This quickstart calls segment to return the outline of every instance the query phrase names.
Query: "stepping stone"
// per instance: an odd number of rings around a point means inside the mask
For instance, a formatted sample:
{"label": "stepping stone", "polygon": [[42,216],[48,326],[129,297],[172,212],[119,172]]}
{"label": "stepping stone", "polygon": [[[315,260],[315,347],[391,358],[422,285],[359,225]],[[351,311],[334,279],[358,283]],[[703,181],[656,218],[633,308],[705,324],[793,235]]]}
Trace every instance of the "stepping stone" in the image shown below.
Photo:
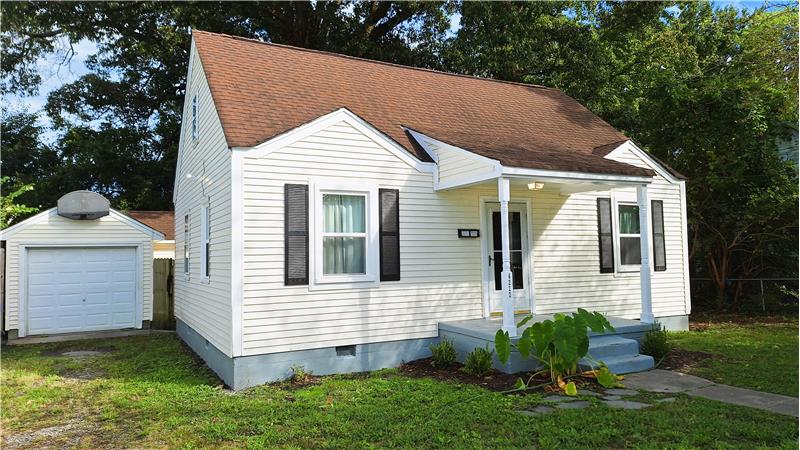
{"label": "stepping stone", "polygon": [[581,401],[576,401],[564,403],[560,403],[556,404],[556,408],[561,409],[582,409],[586,408],[590,406],[590,402],[579,400]]}
{"label": "stepping stone", "polygon": [[668,370],[657,369],[650,371],[626,375],[625,380],[625,385],[631,388],[644,390],[654,392],[667,393],[684,392],[713,385],[714,383],[708,380],[698,377]]}
{"label": "stepping stone", "polygon": [[602,399],[608,401],[613,401],[622,400],[622,396],[616,395],[605,395],[607,396],[603,396]]}
{"label": "stepping stone", "polygon": [[559,403],[572,402],[576,400],[576,398],[574,397],[565,396],[557,395],[549,395],[551,396],[544,397],[543,400],[546,401],[550,402]]}
{"label": "stepping stone", "polygon": [[529,416],[538,416],[551,413],[555,411],[555,408],[548,406],[538,406],[531,410],[526,410],[518,411],[518,413]]}
{"label": "stepping stone", "polygon": [[677,399],[673,397],[666,397],[668,398],[663,398],[655,400],[658,403],[670,403],[675,401]]}
{"label": "stepping stone", "polygon": [[586,396],[599,397],[603,394],[593,391],[588,390],[580,389],[582,390],[578,390],[578,395],[581,396]]}
{"label": "stepping stone", "polygon": [[70,351],[64,352],[60,355],[69,357],[78,358],[91,357],[103,354],[103,352],[97,351],[91,351],[85,350],[87,351]]}
{"label": "stepping stone", "polygon": [[604,392],[607,394],[619,396],[630,396],[639,395],[638,391],[633,390],[629,389],[608,389]]}
{"label": "stepping stone", "polygon": [[651,405],[644,403],[632,401],[620,400],[614,401],[604,401],[603,403],[610,407],[620,409],[633,410],[637,410],[649,407]]}

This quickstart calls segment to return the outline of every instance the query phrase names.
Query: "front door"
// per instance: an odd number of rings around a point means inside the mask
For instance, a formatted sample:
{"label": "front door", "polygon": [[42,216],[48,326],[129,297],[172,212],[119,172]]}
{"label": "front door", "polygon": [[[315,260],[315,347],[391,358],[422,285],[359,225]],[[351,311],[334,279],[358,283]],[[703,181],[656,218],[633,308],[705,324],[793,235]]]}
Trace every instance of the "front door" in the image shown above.
{"label": "front door", "polygon": [[[528,254],[527,221],[525,204],[509,203],[509,238],[511,262],[511,269],[513,276],[513,296],[515,308],[515,312],[530,312],[530,299],[528,293]],[[488,214],[489,236],[487,261],[489,265],[490,310],[493,314],[502,312],[501,283],[502,260],[500,207],[499,203],[488,203]]]}

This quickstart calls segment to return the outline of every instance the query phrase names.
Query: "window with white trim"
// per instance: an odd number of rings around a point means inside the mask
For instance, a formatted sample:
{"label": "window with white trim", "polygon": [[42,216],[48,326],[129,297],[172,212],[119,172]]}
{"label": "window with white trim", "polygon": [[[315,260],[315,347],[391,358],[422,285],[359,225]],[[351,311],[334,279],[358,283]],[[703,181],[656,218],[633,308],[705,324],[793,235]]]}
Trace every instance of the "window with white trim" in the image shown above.
{"label": "window with white trim", "polygon": [[198,108],[199,108],[197,95],[192,96],[191,112],[192,116],[191,117],[191,131],[193,140],[198,138]]}
{"label": "window with white trim", "polygon": [[189,275],[190,265],[190,248],[189,243],[190,229],[189,214],[184,215],[184,224],[183,247],[183,251],[184,273],[187,277]]}
{"label": "window with white trim", "polygon": [[622,269],[628,268],[632,269],[637,268],[641,263],[641,233],[639,215],[639,208],[637,204],[622,203],[618,203],[617,208],[618,229],[617,244],[619,251],[619,257],[620,265]]}
{"label": "window with white trim", "polygon": [[204,281],[208,281],[210,274],[210,235],[211,237],[210,228],[210,205],[205,205],[201,207],[201,275]]}
{"label": "window with white trim", "polygon": [[323,182],[315,184],[315,235],[313,240],[315,251],[315,283],[370,282],[377,280],[378,266],[378,239],[377,188],[372,186],[354,186],[349,183],[344,184]]}

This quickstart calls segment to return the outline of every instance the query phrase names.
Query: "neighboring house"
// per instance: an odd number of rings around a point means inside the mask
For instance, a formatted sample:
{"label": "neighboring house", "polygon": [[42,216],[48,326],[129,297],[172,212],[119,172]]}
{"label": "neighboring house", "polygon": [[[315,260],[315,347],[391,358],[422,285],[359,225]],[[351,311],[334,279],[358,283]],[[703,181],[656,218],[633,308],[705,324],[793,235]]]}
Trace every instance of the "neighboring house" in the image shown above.
{"label": "neighboring house", "polygon": [[153,289],[153,242],[162,240],[166,237],[158,231],[110,207],[107,200],[98,194],[87,191],[77,191],[61,197],[57,207],[49,209],[0,232],[0,240],[4,241],[6,250],[5,277],[4,328],[10,339],[26,336],[147,327],[152,319]]}
{"label": "neighboring house", "polygon": [[440,322],[498,317],[496,325],[515,333],[514,312],[547,314],[581,308],[686,330],[689,311],[685,178],[637,147],[632,141],[557,89],[442,73],[197,31],[193,35],[174,195],[176,245],[175,310],[178,333],[231,387],[240,388],[286,377],[293,363],[319,374],[384,368],[428,355],[427,345],[438,337]]}
{"label": "neighboring house", "polygon": [[165,239],[153,242],[153,259],[175,259],[174,214],[172,211],[124,211],[125,214],[146,225],[164,234]]}

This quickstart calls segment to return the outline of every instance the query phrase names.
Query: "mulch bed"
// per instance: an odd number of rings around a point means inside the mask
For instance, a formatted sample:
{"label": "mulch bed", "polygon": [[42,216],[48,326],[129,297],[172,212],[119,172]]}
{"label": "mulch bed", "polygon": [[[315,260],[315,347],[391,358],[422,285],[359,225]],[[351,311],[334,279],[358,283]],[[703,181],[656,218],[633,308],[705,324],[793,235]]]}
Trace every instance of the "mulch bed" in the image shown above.
{"label": "mulch bed", "polygon": [[523,374],[506,374],[493,369],[487,374],[483,376],[476,376],[466,373],[460,369],[464,366],[458,363],[446,368],[435,368],[432,363],[432,358],[426,358],[402,364],[399,369],[400,373],[410,377],[421,378],[425,377],[443,381],[454,381],[466,384],[477,385],[493,391],[505,391],[513,388],[517,380]]}
{"label": "mulch bed", "polygon": [[682,372],[697,367],[705,367],[715,357],[712,354],[699,351],[693,351],[676,348],[674,347],[658,367],[662,369],[678,371]]}

